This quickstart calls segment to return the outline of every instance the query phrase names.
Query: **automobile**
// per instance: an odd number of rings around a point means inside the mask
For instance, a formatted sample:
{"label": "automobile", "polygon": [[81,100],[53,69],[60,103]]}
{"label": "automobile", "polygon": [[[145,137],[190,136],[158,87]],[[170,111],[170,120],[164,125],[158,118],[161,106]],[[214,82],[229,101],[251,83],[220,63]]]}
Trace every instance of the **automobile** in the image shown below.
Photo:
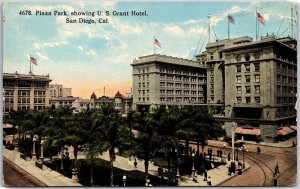
{"label": "automobile", "polygon": [[5,147],[10,150],[14,150],[14,145],[13,144],[9,144]]}

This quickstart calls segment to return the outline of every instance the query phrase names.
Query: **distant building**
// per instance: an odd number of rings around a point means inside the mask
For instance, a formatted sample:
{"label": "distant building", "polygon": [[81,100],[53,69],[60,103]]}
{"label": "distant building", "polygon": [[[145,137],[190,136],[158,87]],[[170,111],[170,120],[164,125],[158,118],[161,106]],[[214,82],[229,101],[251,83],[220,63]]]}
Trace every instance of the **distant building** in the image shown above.
{"label": "distant building", "polygon": [[124,96],[118,91],[115,95],[114,97],[110,97],[104,96],[97,98],[94,92],[91,96],[90,103],[90,107],[93,108],[101,108],[102,105],[107,105],[117,110],[124,116],[126,116],[132,109],[132,94],[130,93],[126,93],[126,96]]}
{"label": "distant building", "polygon": [[74,107],[73,113],[77,113],[86,111],[89,108],[90,100],[86,99],[75,99],[77,100],[73,101],[72,106],[73,109]]}
{"label": "distant building", "polygon": [[297,52],[296,47],[297,41],[290,38],[275,39],[274,36],[268,36],[254,42],[250,37],[244,37],[227,40],[223,40],[207,44],[206,51],[197,57],[199,61],[206,59],[207,71],[207,103],[216,107],[221,106],[222,113],[225,121],[225,126],[230,134],[231,121],[237,122],[239,126],[252,126],[260,129],[260,135],[264,141],[273,141],[277,136],[277,130],[283,126],[291,124],[295,121],[296,115],[295,107],[297,86]]}
{"label": "distant building", "polygon": [[48,91],[50,80],[49,75],[43,76],[45,75],[34,75],[33,73],[25,74],[20,74],[17,72],[13,73],[3,73],[3,96],[4,100],[3,107],[3,114],[5,115],[9,114],[9,112],[13,110],[18,111],[16,110],[26,109],[43,110],[47,106],[49,106],[49,91]]}
{"label": "distant building", "polygon": [[131,65],[133,69],[133,109],[139,111],[143,109],[148,110],[152,108],[161,108],[159,107],[167,108],[168,106],[173,107],[178,107],[190,105],[204,104],[206,101],[206,69],[205,65],[198,61],[194,61],[186,59],[156,54],[152,55],[144,56],[134,60]]}
{"label": "distant building", "polygon": [[68,97],[53,97],[49,99],[50,103],[48,104],[53,105],[57,108],[58,107],[65,107],[67,106],[72,107],[73,102],[78,99],[81,99],[78,97],[74,97],[70,96]]}
{"label": "distant building", "polygon": [[50,98],[55,97],[65,97],[72,96],[72,89],[70,88],[64,88],[63,85],[55,84],[54,85],[50,85],[49,88],[50,94]]}

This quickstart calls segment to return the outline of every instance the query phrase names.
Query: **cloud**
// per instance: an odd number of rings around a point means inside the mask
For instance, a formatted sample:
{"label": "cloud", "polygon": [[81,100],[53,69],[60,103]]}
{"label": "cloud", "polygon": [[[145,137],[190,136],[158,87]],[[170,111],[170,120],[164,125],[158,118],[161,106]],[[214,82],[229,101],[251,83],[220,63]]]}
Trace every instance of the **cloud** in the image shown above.
{"label": "cloud", "polygon": [[92,49],[88,50],[81,46],[77,46],[77,47],[79,50],[80,51],[87,55],[92,57],[95,58],[98,56],[98,55],[94,49]]}
{"label": "cloud", "polygon": [[133,57],[128,54],[123,54],[125,55],[120,55],[110,60],[110,62],[115,63],[127,63],[132,61],[133,59]]}
{"label": "cloud", "polygon": [[38,52],[36,54],[40,59],[45,60],[49,60],[49,57],[46,56]]}
{"label": "cloud", "polygon": [[66,45],[69,43],[65,41],[59,41],[57,42],[45,42],[41,44],[37,43],[34,43],[33,46],[34,48],[39,49],[46,47],[51,47],[49,48],[58,47],[62,45]]}
{"label": "cloud", "polygon": [[207,33],[208,35],[208,33],[207,29],[204,28],[197,25],[197,26],[194,27],[189,29],[188,33],[191,34],[202,34],[202,33],[206,35]]}
{"label": "cloud", "polygon": [[175,34],[182,34],[183,33],[183,29],[181,27],[177,26],[166,26],[164,29],[164,31],[169,32]]}

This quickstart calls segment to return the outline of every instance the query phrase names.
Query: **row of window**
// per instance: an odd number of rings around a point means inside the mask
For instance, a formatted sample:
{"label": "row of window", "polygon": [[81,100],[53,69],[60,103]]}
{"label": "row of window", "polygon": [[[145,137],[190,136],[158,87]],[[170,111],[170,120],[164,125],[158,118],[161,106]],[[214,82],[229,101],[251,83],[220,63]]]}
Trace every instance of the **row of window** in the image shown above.
{"label": "row of window", "polygon": [[251,102],[251,98],[249,97],[244,97],[244,102],[242,102],[242,97],[237,97],[236,100],[237,100],[237,104],[243,104],[241,103],[252,104],[260,104],[260,97],[254,97],[254,102]]}
{"label": "row of window", "polygon": [[[242,69],[243,66],[244,70],[243,68],[244,72],[249,72],[251,71],[251,67],[252,67],[252,70],[258,72],[256,71],[260,71],[260,64],[258,63],[253,63],[255,64],[250,64],[236,65],[236,69],[237,73],[241,73]],[[252,65],[253,65],[255,66],[251,66]]]}
{"label": "row of window", "polygon": [[[197,87],[197,85],[195,84],[189,84],[175,83],[175,87],[178,88],[182,88],[183,85],[183,88],[192,88],[196,89]],[[165,86],[170,87],[174,87],[174,83],[168,83],[170,82],[164,83],[166,82],[160,82],[160,87],[167,87]],[[203,86],[202,85],[198,85],[198,89],[201,90],[203,90]]]}
{"label": "row of window", "polygon": [[289,93],[293,94],[296,93],[297,89],[296,87],[291,87],[285,86],[277,85],[277,93],[279,94],[284,93],[285,94]]}
{"label": "row of window", "polygon": [[171,102],[169,103],[176,102],[176,103],[185,102],[192,103],[197,102],[204,103],[204,98],[202,97],[182,97],[184,98],[180,97],[160,97],[160,101],[163,102],[167,102],[165,103]]}
{"label": "row of window", "polygon": [[139,102],[149,102],[149,97],[145,97],[147,98],[143,97],[141,98],[140,96],[138,99]]}
{"label": "row of window", "polygon": [[[261,86],[257,85],[255,86],[254,87],[254,92],[256,93],[260,93],[260,87]],[[241,86],[237,86],[236,89],[236,93],[241,94],[242,92],[242,87]],[[251,87],[249,86],[245,86],[245,91],[244,89],[245,93],[251,93]]]}
{"label": "row of window", "polygon": [[149,95],[150,91],[148,90],[138,90],[140,96],[141,95],[147,95],[145,94]]}
{"label": "row of window", "polygon": [[140,82],[141,80],[145,81],[146,80],[144,79],[149,80],[149,76],[150,78],[149,74],[147,75],[139,75],[138,77]]}
{"label": "row of window", "polygon": [[139,68],[138,67],[138,72],[141,73],[149,72],[150,71],[150,67],[148,65],[147,67]]}
{"label": "row of window", "polygon": [[[191,95],[189,94],[193,95],[196,95],[197,93],[197,91],[193,91],[185,90],[184,91],[180,90],[174,90],[176,91],[172,90],[160,90],[160,94],[163,95],[167,94],[168,95],[174,95],[172,94],[179,95],[183,95],[181,94],[186,95]],[[203,91],[198,91],[198,95],[203,95]]]}
{"label": "row of window", "polygon": [[[249,75],[245,75],[244,78],[245,82],[247,83],[251,82],[251,76]],[[254,75],[254,82],[260,82],[260,75]],[[236,76],[236,82],[238,83],[242,83],[242,76]]]}
{"label": "row of window", "polygon": [[290,77],[279,74],[277,74],[277,82],[279,83],[283,83],[296,84],[297,82],[297,78],[295,77]]}
{"label": "row of window", "polygon": [[166,75],[164,75],[160,74],[160,79],[163,80],[173,80],[177,81],[192,82],[203,82],[206,80],[203,78],[198,78],[198,79],[195,77],[178,76]]}
{"label": "row of window", "polygon": [[189,69],[183,70],[181,69],[183,68],[176,68],[164,67],[160,67],[159,70],[162,73],[177,74],[183,75],[187,75],[196,76],[203,77],[206,76],[202,73],[199,73],[193,70],[187,70]]}
{"label": "row of window", "polygon": [[297,75],[297,67],[295,66],[290,66],[286,64],[277,63],[277,72],[283,73],[291,75]]}
{"label": "row of window", "polygon": [[282,104],[283,103],[284,104],[289,103],[294,104],[296,102],[296,98],[292,97],[277,97],[277,104]]}
{"label": "row of window", "polygon": [[139,88],[143,87],[146,88],[144,87],[149,87],[150,85],[150,83],[148,81],[147,83],[143,82],[144,83],[138,83],[139,87]]}

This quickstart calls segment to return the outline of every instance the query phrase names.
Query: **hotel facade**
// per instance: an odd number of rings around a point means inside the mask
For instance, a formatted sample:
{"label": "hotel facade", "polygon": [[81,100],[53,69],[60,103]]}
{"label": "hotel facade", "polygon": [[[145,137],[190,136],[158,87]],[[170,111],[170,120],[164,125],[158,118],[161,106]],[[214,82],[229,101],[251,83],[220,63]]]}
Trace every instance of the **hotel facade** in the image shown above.
{"label": "hotel facade", "polygon": [[3,115],[7,115],[13,110],[18,111],[16,110],[27,109],[41,110],[48,106],[49,106],[49,84],[51,80],[48,75],[44,76],[45,75],[35,75],[32,73],[27,74],[29,75],[24,74],[20,74],[17,72],[13,73],[3,73]]}
{"label": "hotel facade", "polygon": [[155,54],[154,55],[144,56],[134,60],[131,65],[133,68],[133,109],[139,111],[143,109],[146,110],[150,110],[153,108],[179,107],[189,105],[204,104],[206,101],[206,67],[197,61]]}

